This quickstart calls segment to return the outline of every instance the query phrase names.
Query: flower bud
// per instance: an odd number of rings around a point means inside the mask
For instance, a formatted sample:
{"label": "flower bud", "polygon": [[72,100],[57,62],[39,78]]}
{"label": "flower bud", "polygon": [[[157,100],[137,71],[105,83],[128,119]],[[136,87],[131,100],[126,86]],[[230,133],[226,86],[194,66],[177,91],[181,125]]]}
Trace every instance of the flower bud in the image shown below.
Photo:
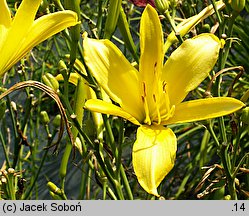
{"label": "flower bud", "polygon": [[8,168],[8,173],[10,174],[14,174],[15,172],[16,171],[12,168]]}
{"label": "flower bud", "polygon": [[241,119],[242,123],[247,124],[245,125],[249,125],[249,107],[247,107],[243,109],[242,112]]}
{"label": "flower bud", "polygon": [[104,34],[104,38],[109,39],[110,39],[116,28],[117,23],[120,12],[120,9],[122,2],[121,0],[110,0],[109,3],[108,13],[107,16],[105,25]]}
{"label": "flower bud", "polygon": [[61,115],[59,114],[57,114],[53,120],[53,122],[52,123],[55,128],[59,128],[61,123]]}
{"label": "flower bud", "polygon": [[75,146],[78,150],[81,155],[83,154],[82,146],[81,139],[80,141],[79,137],[76,137],[74,144]]}
{"label": "flower bud", "polygon": [[62,195],[62,193],[61,189],[57,187],[54,183],[50,182],[48,182],[47,185],[50,191],[51,191],[55,194],[58,195]]}
{"label": "flower bud", "polygon": [[62,199],[58,194],[57,196],[54,192],[50,191],[49,192],[50,196],[55,200],[62,200]]}
{"label": "flower bud", "polygon": [[169,6],[169,4],[168,0],[155,0],[155,4],[157,9],[158,9],[159,12],[163,14],[164,12],[168,10]]}
{"label": "flower bud", "polygon": [[202,25],[201,30],[200,28],[200,33],[209,33],[211,29],[209,24],[206,24]]}
{"label": "flower bud", "polygon": [[13,101],[11,101],[11,105],[12,109],[16,112],[17,110],[17,106],[15,102]]}
{"label": "flower bud", "polygon": [[56,91],[59,89],[59,83],[55,77],[51,74],[49,73],[47,73],[43,75],[42,78],[43,82],[48,86]]}
{"label": "flower bud", "polygon": [[230,4],[233,10],[236,10],[234,11],[239,12],[243,10],[245,6],[245,0],[230,0]]}
{"label": "flower bud", "polygon": [[41,122],[44,124],[48,124],[50,120],[48,115],[46,111],[42,111],[40,112]]}
{"label": "flower bud", "polygon": [[1,176],[1,182],[3,183],[7,183],[7,180],[5,176]]}

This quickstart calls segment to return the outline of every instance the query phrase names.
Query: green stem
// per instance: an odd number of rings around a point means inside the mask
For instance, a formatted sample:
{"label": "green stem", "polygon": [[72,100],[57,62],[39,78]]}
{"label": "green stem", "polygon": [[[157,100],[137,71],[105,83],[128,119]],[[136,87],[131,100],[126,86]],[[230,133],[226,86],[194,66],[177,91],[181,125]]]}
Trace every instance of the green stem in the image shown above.
{"label": "green stem", "polygon": [[133,196],[128,180],[123,166],[122,165],[120,170],[121,172],[121,177],[123,181],[124,185],[124,188],[128,196],[128,199],[133,200]]}
{"label": "green stem", "polygon": [[6,167],[9,168],[10,166],[10,162],[7,151],[6,144],[6,143],[3,137],[2,132],[0,132],[0,140],[2,144],[3,151],[5,156],[6,163]]}
{"label": "green stem", "polygon": [[235,169],[232,176],[234,177],[232,178],[235,178],[239,170],[239,169],[242,165],[246,159],[249,159],[249,152],[245,154],[242,158],[238,164],[238,165]]}
{"label": "green stem", "polygon": [[116,169],[118,179],[120,175],[121,164],[123,163],[121,162],[122,156],[122,147],[124,136],[124,123],[123,119],[119,118],[119,133],[118,146],[117,155],[118,153],[117,157],[116,166],[117,168]]}
{"label": "green stem", "polygon": [[7,184],[9,195],[10,200],[16,200],[15,191],[14,181],[15,181],[13,173],[8,173],[7,176]]}
{"label": "green stem", "polygon": [[[78,122],[80,127],[82,126],[83,114],[84,113],[83,109],[82,105],[83,106],[85,98],[81,96],[84,94],[84,82],[82,78],[81,77],[78,81],[78,86],[77,84],[76,91],[74,101],[75,101],[74,108],[74,112],[76,116],[76,121]],[[65,183],[65,179],[67,172],[67,167],[69,159],[72,149],[72,143],[68,142],[66,145],[65,151],[64,151],[61,163],[60,170],[61,186],[61,190],[64,191]],[[77,127],[73,126],[72,131],[74,142],[77,136],[79,131],[78,131]]]}
{"label": "green stem", "polygon": [[103,29],[102,24],[103,18],[102,20],[103,16],[103,7],[102,9],[103,5],[103,0],[98,0],[98,11],[97,22],[96,27],[98,31],[100,37],[103,33],[103,31],[104,27]]}
{"label": "green stem", "polygon": [[221,62],[220,69],[226,68],[225,67],[225,66],[229,52],[231,48],[232,43],[232,39],[230,38],[232,34],[233,28],[234,23],[236,18],[238,14],[237,12],[233,12],[231,16],[230,22],[228,23],[228,27],[227,34],[226,34],[229,39],[229,40],[228,44],[227,42],[224,48],[224,52],[222,56],[222,60]]}
{"label": "green stem", "polygon": [[239,126],[238,131],[236,138],[234,147],[233,151],[234,155],[233,153],[233,159],[232,163],[231,170],[234,170],[236,163],[238,151],[240,141],[241,133],[241,129]]}
{"label": "green stem", "polygon": [[[44,164],[45,160],[47,157],[48,152],[49,148],[46,148],[44,154],[43,154],[41,162],[39,167],[34,177],[31,182],[31,184],[23,196],[24,201],[25,200],[28,199],[34,187],[36,182],[37,182],[38,177]],[[56,133],[54,133],[51,138],[48,139],[47,147],[49,147],[52,143],[53,138],[55,137]]]}
{"label": "green stem", "polygon": [[216,1],[212,0],[211,0],[214,10],[218,20],[219,24],[223,23],[222,22],[222,20],[219,12],[216,5]]}
{"label": "green stem", "polygon": [[175,33],[175,35],[180,42],[181,43],[183,43],[184,40],[183,39],[179,32],[177,32],[175,23],[174,22],[174,21],[171,16],[168,10],[167,11],[166,10],[164,14],[168,20],[169,21],[172,28]]}
{"label": "green stem", "polygon": [[[233,175],[232,177],[232,168],[230,159],[228,151],[228,142],[226,133],[226,129],[223,117],[219,117],[218,120],[218,125],[221,136],[222,143],[223,144],[218,147],[219,155],[221,159],[227,179],[227,183],[228,189],[232,199],[237,199],[237,197],[235,185],[235,179]],[[225,68],[226,63],[230,49],[231,49],[232,41],[233,40],[229,39],[229,42],[225,44],[224,51],[220,53],[222,54],[220,55],[219,64],[219,69],[221,70]],[[235,12],[233,12],[229,23],[228,24],[227,37],[230,38],[232,34],[234,22],[238,14]],[[217,96],[221,96],[220,89],[221,91],[221,87],[220,85],[222,77],[221,76],[217,79],[216,86],[216,90]]]}
{"label": "green stem", "polygon": [[220,144],[218,139],[213,129],[213,125],[211,122],[209,123],[207,128],[210,134],[214,140],[217,148],[219,149]]}
{"label": "green stem", "polygon": [[[118,198],[122,200],[124,199],[121,186],[117,180],[113,177],[108,169],[105,164],[99,152],[99,150],[96,150],[96,156],[98,160],[98,162],[103,171],[108,179],[112,185],[115,191],[118,196]],[[97,149],[98,148],[97,146],[99,145],[96,145]]]}

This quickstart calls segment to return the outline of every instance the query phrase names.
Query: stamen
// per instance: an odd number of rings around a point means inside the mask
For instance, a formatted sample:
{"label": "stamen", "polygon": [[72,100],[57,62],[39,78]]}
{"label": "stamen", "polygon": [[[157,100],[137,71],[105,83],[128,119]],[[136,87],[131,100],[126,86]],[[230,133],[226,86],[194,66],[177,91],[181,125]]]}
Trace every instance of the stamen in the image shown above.
{"label": "stamen", "polygon": [[167,84],[165,80],[164,80],[162,84],[163,86],[163,92],[165,96],[166,110],[167,113],[170,112],[170,102],[167,90]]}
{"label": "stamen", "polygon": [[168,113],[163,116],[162,115],[163,123],[162,124],[164,124],[164,122],[168,120],[169,118],[173,117],[175,110],[175,105],[173,105]]}
{"label": "stamen", "polygon": [[151,125],[151,120],[149,114],[149,110],[148,103],[146,97],[146,87],[145,82],[141,83],[143,84],[143,94],[145,95],[142,95],[142,101],[144,106],[145,114],[146,115],[145,118],[144,123],[150,125]]}
{"label": "stamen", "polygon": [[175,112],[175,105],[173,105],[170,110],[169,114],[169,118],[173,117],[173,116]]}
{"label": "stamen", "polygon": [[158,115],[158,120],[157,124],[160,125],[161,123],[161,117],[160,112],[156,98],[155,94],[153,94],[153,99],[155,103],[156,107],[157,117]]}

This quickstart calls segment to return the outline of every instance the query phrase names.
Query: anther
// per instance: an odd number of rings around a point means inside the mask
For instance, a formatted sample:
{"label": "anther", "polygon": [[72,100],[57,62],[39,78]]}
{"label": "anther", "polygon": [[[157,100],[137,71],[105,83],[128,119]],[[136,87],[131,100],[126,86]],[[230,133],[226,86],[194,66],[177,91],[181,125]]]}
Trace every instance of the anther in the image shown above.
{"label": "anther", "polygon": [[166,81],[163,81],[162,86],[163,84],[163,93],[166,93],[166,85],[167,85]]}
{"label": "anther", "polygon": [[167,82],[164,80],[162,84],[163,92],[165,96],[166,110],[167,114],[170,110],[170,102],[167,90]]}

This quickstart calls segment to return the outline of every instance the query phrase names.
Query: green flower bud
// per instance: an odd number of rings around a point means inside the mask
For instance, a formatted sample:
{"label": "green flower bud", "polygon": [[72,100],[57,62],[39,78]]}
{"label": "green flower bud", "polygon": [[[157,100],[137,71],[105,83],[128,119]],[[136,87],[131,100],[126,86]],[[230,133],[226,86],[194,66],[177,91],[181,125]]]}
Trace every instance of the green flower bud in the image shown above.
{"label": "green flower bud", "polygon": [[62,193],[61,189],[57,187],[54,183],[50,182],[49,183],[48,181],[47,186],[51,192],[52,192],[57,195],[62,195]]}
{"label": "green flower bud", "polygon": [[41,111],[40,114],[41,122],[44,124],[48,124],[50,120],[48,115],[46,111]]}
{"label": "green flower bud", "polygon": [[247,107],[242,110],[241,120],[244,124],[249,125],[249,107]]}
{"label": "green flower bud", "polygon": [[211,29],[209,24],[205,24],[201,27],[200,32],[201,33],[209,33]]}
{"label": "green flower bud", "polygon": [[234,11],[239,12],[243,10],[245,6],[245,0],[230,0],[230,4],[233,10],[236,10]]}
{"label": "green flower bud", "polygon": [[59,89],[59,83],[55,77],[51,74],[49,73],[47,73],[43,75],[42,78],[43,82],[48,86],[56,91]]}
{"label": "green flower bud", "polygon": [[169,9],[169,4],[168,0],[155,0],[155,3],[156,7],[161,14],[162,12],[162,14]]}
{"label": "green flower bud", "polygon": [[53,120],[52,123],[55,128],[59,128],[61,123],[61,115],[59,114],[57,114]]}
{"label": "green flower bud", "polygon": [[62,200],[62,198],[51,191],[49,191],[50,196],[55,200]]}
{"label": "green flower bud", "polygon": [[116,27],[118,20],[120,12],[120,8],[122,3],[122,0],[110,0],[109,3],[108,12],[105,25],[104,34],[104,38],[106,39],[110,39],[116,28]]}

